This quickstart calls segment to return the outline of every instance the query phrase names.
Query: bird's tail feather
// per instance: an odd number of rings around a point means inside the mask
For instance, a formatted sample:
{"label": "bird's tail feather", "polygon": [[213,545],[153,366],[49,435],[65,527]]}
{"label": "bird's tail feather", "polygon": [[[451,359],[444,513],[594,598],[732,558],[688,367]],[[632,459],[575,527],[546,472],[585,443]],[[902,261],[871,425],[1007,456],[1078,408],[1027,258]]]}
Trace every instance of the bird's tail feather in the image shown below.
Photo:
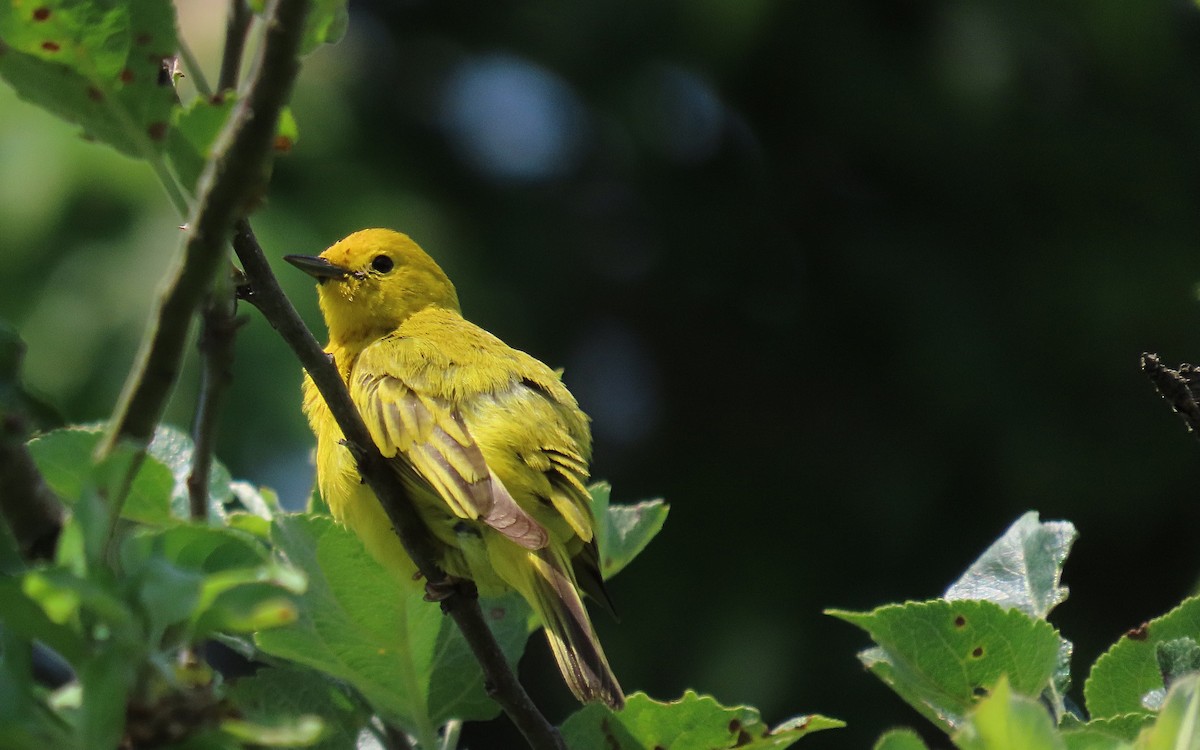
{"label": "bird's tail feather", "polygon": [[625,698],[621,688],[607,661],[571,574],[570,562],[550,549],[544,548],[528,552],[533,570],[531,596],[527,597],[534,606],[544,625],[547,638],[566,683],[579,700],[586,703],[598,701],[615,710],[624,706]]}

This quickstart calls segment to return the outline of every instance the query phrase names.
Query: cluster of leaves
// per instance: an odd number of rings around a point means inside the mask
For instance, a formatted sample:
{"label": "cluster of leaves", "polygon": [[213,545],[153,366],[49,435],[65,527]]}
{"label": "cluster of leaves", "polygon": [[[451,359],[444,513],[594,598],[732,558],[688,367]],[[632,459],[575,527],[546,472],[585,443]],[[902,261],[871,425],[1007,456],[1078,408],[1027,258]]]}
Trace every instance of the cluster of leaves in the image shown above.
{"label": "cluster of leaves", "polygon": [[[828,613],[864,629],[876,644],[858,655],[863,664],[914,708],[948,734],[957,747],[967,750],[1140,750],[1200,747],[1200,691],[1200,598],[1186,599],[1178,608],[1127,633],[1093,665],[1084,686],[1084,709],[1069,700],[1071,644],[1045,620],[1050,611],[1067,597],[1067,589],[1059,584],[1063,564],[1076,535],[1073,525],[1065,522],[1040,522],[1032,511],[1021,517],[937,600],[883,606],[867,613],[832,610]],[[889,731],[876,745],[876,750],[925,750],[926,744],[909,729]]]}
{"label": "cluster of leaves", "polygon": [[[82,127],[83,137],[110,145],[125,154],[149,163],[181,210],[186,207],[185,193],[194,193],[203,167],[236,100],[236,91],[211,93],[198,75],[197,88],[208,94],[181,103],[176,89],[178,37],[173,3],[156,0],[124,0],[120,2],[81,2],[77,0],[42,0],[0,4],[0,74],[22,98]],[[346,29],[346,0],[321,0],[309,17],[302,48],[309,52],[323,43],[336,41]],[[288,114],[281,120],[278,145],[284,151],[298,138],[294,120]],[[250,3],[261,14],[263,2]]]}
{"label": "cluster of leaves", "polygon": [[[186,480],[193,460],[190,439],[175,429],[161,428],[141,461],[125,448],[97,466],[91,458],[102,435],[100,427],[68,427],[31,439],[29,449],[47,483],[73,510],[52,563],[24,566],[10,535],[3,536],[0,606],[3,637],[0,659],[0,745],[10,749],[136,747],[236,748],[243,745],[351,747],[361,734],[381,731],[380,719],[412,736],[420,747],[436,747],[447,723],[495,717],[498,710],[485,691],[482,674],[457,628],[414,586],[403,587],[366,552],[357,538],[322,512],[283,513],[270,493],[233,480],[219,463],[212,468],[209,523],[189,521]],[[635,695],[632,709],[612,724],[633,737],[670,731],[671,723],[728,733],[731,719],[762,735],[766,729],[751,710],[725,708],[691,694],[671,706]],[[600,541],[607,574],[622,570],[662,527],[668,508],[660,501],[609,507],[607,485],[592,490],[603,519]],[[531,612],[520,597],[510,596],[485,603],[493,630],[514,664],[531,632]],[[211,639],[260,665],[252,676],[226,681],[194,656]],[[564,729],[586,748],[599,719],[593,711],[575,716]],[[785,726],[773,735],[773,748],[811,728]],[[47,687],[46,668],[56,668],[63,676]],[[118,517],[113,516],[111,499],[126,496]]]}

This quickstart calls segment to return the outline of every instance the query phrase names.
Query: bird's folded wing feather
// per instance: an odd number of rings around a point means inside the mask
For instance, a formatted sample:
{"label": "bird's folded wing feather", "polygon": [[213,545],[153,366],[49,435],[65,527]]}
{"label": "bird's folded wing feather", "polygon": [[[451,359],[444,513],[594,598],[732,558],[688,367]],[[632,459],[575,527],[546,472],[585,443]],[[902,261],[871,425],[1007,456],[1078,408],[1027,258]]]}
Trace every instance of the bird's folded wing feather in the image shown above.
{"label": "bird's folded wing feather", "polygon": [[372,346],[394,349],[380,357],[380,351],[364,353],[351,379],[350,393],[377,445],[385,457],[396,457],[401,473],[410,473],[409,468],[442,499],[455,516],[470,520],[480,520],[527,549],[539,549],[549,542],[547,530],[519,505],[488,466],[480,449],[468,430],[459,411],[445,398],[423,392],[399,373],[399,367],[380,366],[378,362],[403,361],[403,339],[384,339]]}

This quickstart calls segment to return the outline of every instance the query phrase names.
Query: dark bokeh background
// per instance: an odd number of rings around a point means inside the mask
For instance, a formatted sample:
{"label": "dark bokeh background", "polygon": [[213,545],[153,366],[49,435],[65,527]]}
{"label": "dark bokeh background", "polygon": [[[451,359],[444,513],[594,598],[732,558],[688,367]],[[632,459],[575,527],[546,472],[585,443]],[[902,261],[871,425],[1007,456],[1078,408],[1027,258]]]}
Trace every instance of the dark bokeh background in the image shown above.
{"label": "dark bokeh background", "polygon": [[[595,420],[595,476],[612,481],[619,502],[663,495],[674,505],[665,532],[612,587],[623,622],[599,621],[602,637],[625,687],[669,699],[689,687],[760,707],[770,722],[817,711],[850,721],[850,728],[805,740],[805,747],[866,747],[889,724],[925,725],[856,663],[866,637],[820,611],[934,597],[1025,509],[1075,522],[1082,533],[1065,573],[1073,594],[1053,620],[1076,644],[1077,684],[1097,655],[1124,630],[1168,609],[1194,587],[1200,560],[1193,533],[1200,519],[1200,450],[1137,370],[1140,351],[1160,351],[1168,362],[1200,358],[1200,193],[1200,12],[1189,2],[1096,3],[977,0],[915,4],[754,0],[451,2],[354,2],[347,39],[309,57],[294,107],[303,134],[295,152],[278,164],[270,200],[254,221],[271,256],[315,251],[361,226],[392,226],[412,233],[456,279],[468,317],[557,367]],[[29,344],[28,379],[75,421],[102,419],[112,408],[162,272],[178,243],[175,218],[145,168],[91,145],[3,90],[0,94],[0,316],[17,323]],[[300,503],[311,483],[295,362],[250,310],[220,450],[235,475],[279,488],[285,499]],[[556,719],[573,708],[542,645],[536,642],[522,672]],[[183,4],[182,29],[203,60],[214,60],[223,20],[201,1]],[[279,272],[310,321],[319,326],[312,286],[286,265]],[[189,371],[172,405],[170,420],[187,425],[195,388]]]}

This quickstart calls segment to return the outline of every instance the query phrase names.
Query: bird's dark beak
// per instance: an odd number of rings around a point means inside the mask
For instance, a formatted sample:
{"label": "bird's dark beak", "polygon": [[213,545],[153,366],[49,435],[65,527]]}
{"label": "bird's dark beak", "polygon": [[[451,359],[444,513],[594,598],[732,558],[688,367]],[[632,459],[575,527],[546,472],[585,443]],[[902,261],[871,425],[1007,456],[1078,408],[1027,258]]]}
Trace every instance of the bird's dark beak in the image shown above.
{"label": "bird's dark beak", "polygon": [[313,277],[319,282],[334,278],[344,278],[350,274],[350,270],[334,265],[324,258],[319,256],[295,255],[286,255],[284,260]]}

